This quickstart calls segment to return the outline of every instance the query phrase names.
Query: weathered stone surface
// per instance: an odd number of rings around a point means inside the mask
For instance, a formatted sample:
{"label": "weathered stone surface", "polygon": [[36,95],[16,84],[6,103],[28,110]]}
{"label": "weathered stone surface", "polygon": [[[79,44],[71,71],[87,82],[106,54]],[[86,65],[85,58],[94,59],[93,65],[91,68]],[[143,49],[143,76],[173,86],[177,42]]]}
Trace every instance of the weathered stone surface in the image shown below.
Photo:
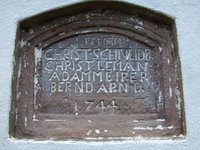
{"label": "weathered stone surface", "polygon": [[158,61],[151,56],[155,56],[155,52],[146,46],[140,43],[125,37],[114,34],[100,33],[94,33],[73,37],[56,43],[47,48],[42,51],[42,68],[41,107],[41,111],[46,113],[67,114],[99,114],[103,113],[108,114],[116,114],[149,113],[156,113],[155,77],[155,73],[154,64]]}
{"label": "weathered stone surface", "polygon": [[179,62],[177,52],[174,46],[172,25],[153,21],[118,11],[110,10],[96,10],[69,17],[58,18],[48,22],[31,27],[27,29],[20,28],[20,44],[18,50],[18,64],[16,68],[18,75],[16,75],[17,81],[14,85],[16,89],[16,95],[12,109],[19,110],[14,114],[15,122],[14,129],[12,134],[19,138],[53,138],[82,139],[103,137],[105,139],[109,138],[134,137],[140,135],[146,137],[161,137],[178,135],[182,133],[182,109],[179,73]]}

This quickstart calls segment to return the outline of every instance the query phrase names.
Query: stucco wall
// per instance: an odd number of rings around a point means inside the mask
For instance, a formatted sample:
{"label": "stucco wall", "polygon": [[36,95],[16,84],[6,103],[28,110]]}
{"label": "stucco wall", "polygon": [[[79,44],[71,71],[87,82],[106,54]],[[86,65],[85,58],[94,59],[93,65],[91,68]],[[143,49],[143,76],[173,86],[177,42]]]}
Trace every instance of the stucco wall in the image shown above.
{"label": "stucco wall", "polygon": [[185,149],[199,149],[200,143],[200,100],[199,96],[200,90],[199,83],[200,85],[200,44],[199,40],[200,30],[200,5],[198,0],[169,0],[165,1],[161,0],[153,1],[155,0],[127,0],[127,2],[142,6],[160,12],[167,14],[174,18],[176,22],[177,28],[179,51],[182,68],[182,75],[184,96],[185,106],[186,120],[187,134],[185,139],[177,140],[145,140],[141,138],[137,138],[136,140],[102,142],[86,142],[64,141],[50,141],[16,140],[9,137],[8,131],[9,129],[9,116],[11,97],[11,83],[13,67],[13,54],[15,43],[16,32],[17,26],[17,22],[27,17],[35,15],[39,13],[67,5],[79,1],[71,0],[53,0],[55,1],[47,0],[38,1],[32,0],[9,0],[5,1],[0,1],[0,150],[21,149],[19,150],[32,149],[36,150],[45,149],[77,149],[81,150],[98,149],[112,150],[117,149],[137,149],[146,150],[157,149],[161,150],[174,149],[180,150]]}

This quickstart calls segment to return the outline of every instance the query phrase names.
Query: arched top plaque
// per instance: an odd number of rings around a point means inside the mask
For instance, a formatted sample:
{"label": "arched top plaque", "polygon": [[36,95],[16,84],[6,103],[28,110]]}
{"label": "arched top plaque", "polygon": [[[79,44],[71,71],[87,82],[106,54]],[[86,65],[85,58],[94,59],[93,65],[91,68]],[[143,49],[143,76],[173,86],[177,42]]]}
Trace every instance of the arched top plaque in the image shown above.
{"label": "arched top plaque", "polygon": [[10,132],[14,137],[21,138],[33,138],[46,139],[50,138],[61,139],[101,139],[105,140],[127,138],[140,136],[145,137],[177,137],[181,134],[184,134],[183,107],[179,58],[176,44],[175,29],[173,20],[163,15],[155,13],[145,9],[124,3],[114,2],[86,2],[38,15],[20,22],[15,54],[15,64],[13,79],[13,94]]}

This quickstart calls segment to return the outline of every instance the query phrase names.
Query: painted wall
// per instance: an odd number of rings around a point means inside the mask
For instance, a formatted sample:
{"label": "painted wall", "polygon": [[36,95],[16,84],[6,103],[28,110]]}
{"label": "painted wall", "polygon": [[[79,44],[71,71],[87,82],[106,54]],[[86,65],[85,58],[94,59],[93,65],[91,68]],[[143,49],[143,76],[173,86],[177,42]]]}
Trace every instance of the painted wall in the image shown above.
{"label": "painted wall", "polygon": [[10,138],[8,133],[9,125],[9,116],[11,97],[11,84],[13,64],[13,54],[15,43],[17,24],[18,21],[30,16],[46,11],[67,5],[72,3],[79,2],[76,0],[44,0],[40,1],[32,0],[7,0],[5,1],[1,0],[0,3],[0,150],[25,150],[29,149],[40,150],[44,149],[87,150],[94,149],[109,150],[113,150],[117,149],[124,150],[138,149],[143,150],[166,150],[170,149],[183,150],[185,149],[190,150],[199,149],[200,143],[200,85],[200,43],[199,39],[200,31],[200,5],[198,0],[165,0],[167,1],[159,0],[127,0],[127,2],[142,6],[160,12],[167,14],[174,18],[176,22],[180,57],[182,65],[182,75],[185,106],[187,133],[186,138],[181,140],[146,140],[139,138],[135,140],[102,142],[87,142],[65,141],[44,141],[22,140],[17,140]]}

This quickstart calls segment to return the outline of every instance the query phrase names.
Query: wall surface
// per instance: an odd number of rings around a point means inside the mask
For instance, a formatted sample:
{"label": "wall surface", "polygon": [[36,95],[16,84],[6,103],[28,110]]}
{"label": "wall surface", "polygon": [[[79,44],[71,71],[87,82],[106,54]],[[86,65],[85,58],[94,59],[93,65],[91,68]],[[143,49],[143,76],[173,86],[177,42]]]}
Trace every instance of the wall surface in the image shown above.
{"label": "wall surface", "polygon": [[182,74],[184,97],[186,121],[187,134],[185,139],[169,140],[147,140],[140,138],[133,140],[102,142],[89,142],[67,141],[50,141],[17,140],[9,137],[8,131],[9,129],[9,115],[11,99],[11,84],[13,68],[13,55],[15,43],[17,24],[22,19],[50,10],[68,5],[80,1],[72,0],[53,0],[55,1],[47,0],[38,1],[32,0],[9,0],[3,1],[0,1],[0,90],[0,150],[10,150],[14,149],[23,150],[32,149],[36,150],[49,149],[82,150],[99,149],[112,150],[121,149],[129,150],[134,149],[147,150],[165,150],[172,149],[183,150],[185,149],[190,150],[199,149],[200,143],[200,101],[199,97],[200,89],[199,84],[200,86],[200,44],[199,40],[200,30],[200,4],[198,0],[169,0],[165,1],[161,0],[127,0],[126,2],[131,3],[151,9],[168,15],[174,18],[176,23],[180,58],[182,66]]}

